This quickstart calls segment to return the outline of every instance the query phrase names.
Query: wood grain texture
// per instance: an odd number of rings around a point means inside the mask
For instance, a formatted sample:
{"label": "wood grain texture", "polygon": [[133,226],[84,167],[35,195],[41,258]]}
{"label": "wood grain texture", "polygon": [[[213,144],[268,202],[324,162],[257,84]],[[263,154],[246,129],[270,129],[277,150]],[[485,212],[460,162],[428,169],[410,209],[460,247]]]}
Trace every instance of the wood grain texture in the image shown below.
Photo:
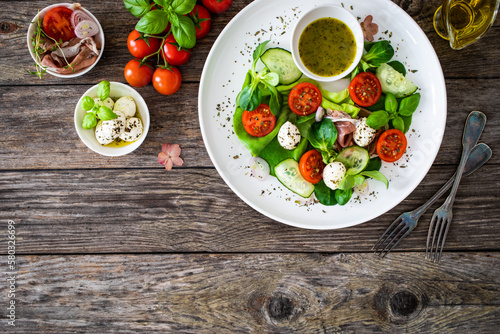
{"label": "wood grain texture", "polygon": [[[339,230],[313,231],[291,227],[272,220],[255,211],[235,195],[224,183],[214,169],[177,169],[167,174],[164,169],[87,170],[5,172],[0,174],[0,211],[4,219],[11,219],[17,222],[18,252],[36,254],[83,253],[192,252],[368,252],[382,233],[399,214],[416,208],[440,188],[454,172],[454,167],[437,166],[433,168],[420,187],[398,206],[381,217],[360,225]],[[498,206],[500,171],[497,166],[486,166],[462,181],[454,207],[454,220],[448,236],[445,250],[500,250],[500,229],[497,224],[500,211]],[[421,218],[419,225],[396,250],[424,251],[427,230],[433,209]],[[1,234],[0,243],[6,240],[7,234]],[[3,220],[0,225],[5,230],[7,222]],[[7,249],[0,249],[3,254]]]}
{"label": "wood grain texture", "polygon": [[[389,260],[382,260],[372,254],[191,254],[83,256],[19,256],[16,295],[17,303],[18,327],[9,329],[9,333],[43,332],[48,333],[128,333],[147,332],[190,333],[478,333],[495,333],[500,325],[500,253],[446,253],[442,265],[426,262],[422,253],[394,254]],[[0,278],[4,282],[10,276],[2,272]]]}

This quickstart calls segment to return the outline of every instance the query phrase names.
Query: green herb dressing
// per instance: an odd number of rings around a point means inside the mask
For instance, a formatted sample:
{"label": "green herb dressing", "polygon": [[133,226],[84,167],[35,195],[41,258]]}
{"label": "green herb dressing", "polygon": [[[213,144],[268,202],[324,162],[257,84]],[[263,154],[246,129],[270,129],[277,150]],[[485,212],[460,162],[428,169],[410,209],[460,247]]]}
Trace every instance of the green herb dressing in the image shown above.
{"label": "green herb dressing", "polygon": [[327,77],[338,75],[346,70],[354,61],[357,47],[355,38],[350,28],[343,22],[335,18],[325,17],[311,22],[300,35],[298,48],[300,58],[307,69],[318,76]]}

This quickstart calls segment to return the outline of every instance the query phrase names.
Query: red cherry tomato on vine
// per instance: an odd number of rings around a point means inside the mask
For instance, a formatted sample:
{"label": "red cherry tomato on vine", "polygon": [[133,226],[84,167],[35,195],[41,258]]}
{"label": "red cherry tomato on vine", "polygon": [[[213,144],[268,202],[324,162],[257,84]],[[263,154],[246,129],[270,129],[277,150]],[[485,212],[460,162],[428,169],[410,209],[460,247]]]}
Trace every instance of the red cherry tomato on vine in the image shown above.
{"label": "red cherry tomato on vine", "polygon": [[407,145],[407,140],[403,132],[399,130],[395,129],[391,129],[386,131],[381,134],[378,140],[376,149],[379,156],[381,160],[388,162],[394,162],[398,160],[402,157],[405,152]]}
{"label": "red cherry tomato on vine", "polygon": [[174,65],[176,66],[181,65],[185,63],[189,60],[191,53],[189,49],[180,48],[172,34],[170,34],[166,39],[164,45],[163,44],[162,56],[166,62],[170,65]]}
{"label": "red cherry tomato on vine", "polygon": [[147,43],[144,39],[138,39],[141,35],[139,31],[133,30],[129,35],[127,41],[127,46],[129,51],[134,57],[139,58],[143,58],[155,52],[159,49],[161,43],[160,39],[154,38],[149,38]]}
{"label": "red cherry tomato on vine", "polygon": [[200,5],[195,5],[194,9],[187,15],[191,18],[195,25],[196,33],[196,39],[200,39],[206,36],[210,30],[211,26],[211,16],[208,10],[204,7]]}
{"label": "red cherry tomato on vine", "polygon": [[229,9],[233,2],[233,0],[202,0],[203,5],[207,8],[210,12],[218,14],[222,13]]}
{"label": "red cherry tomato on vine", "polygon": [[154,70],[150,66],[146,64],[142,65],[140,64],[140,60],[134,59],[129,61],[125,67],[124,71],[124,75],[126,80],[131,86],[138,87],[142,87],[150,83],[152,79]]}
{"label": "red cherry tomato on vine", "polygon": [[255,110],[251,111],[244,111],[242,115],[242,122],[246,132],[252,136],[259,137],[265,136],[271,132],[275,128],[276,120],[275,116],[271,113],[270,108],[267,104],[261,103]]}
{"label": "red cherry tomato on vine", "polygon": [[307,82],[296,84],[289,93],[288,102],[291,111],[300,116],[308,115],[316,111],[321,104],[322,99],[322,95],[318,87],[312,84]]}
{"label": "red cherry tomato on vine", "polygon": [[176,67],[171,67],[169,68],[158,68],[154,71],[153,78],[153,85],[156,90],[161,94],[166,95],[172,95],[180,88],[182,79],[180,72]]}
{"label": "red cherry tomato on vine", "polygon": [[303,154],[299,162],[299,170],[304,179],[311,183],[315,184],[321,181],[323,172],[323,170],[325,167],[322,156],[317,150],[313,149]]}
{"label": "red cherry tomato on vine", "polygon": [[362,72],[354,77],[349,86],[349,92],[350,96],[355,103],[363,107],[368,107],[374,105],[378,101],[381,96],[382,91],[380,82],[374,73],[367,72]]}
{"label": "red cherry tomato on vine", "polygon": [[43,29],[46,34],[57,41],[61,40],[63,41],[68,41],[76,36],[73,28],[71,22],[71,16],[74,11],[66,7],[56,7],[47,12],[43,19]]}

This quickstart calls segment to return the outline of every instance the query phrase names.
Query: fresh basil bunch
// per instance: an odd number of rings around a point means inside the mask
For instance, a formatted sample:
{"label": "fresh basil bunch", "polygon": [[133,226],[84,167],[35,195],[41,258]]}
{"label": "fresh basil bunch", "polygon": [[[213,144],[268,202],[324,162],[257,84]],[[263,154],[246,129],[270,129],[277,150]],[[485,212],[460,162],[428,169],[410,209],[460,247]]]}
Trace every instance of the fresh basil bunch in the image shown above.
{"label": "fresh basil bunch", "polygon": [[378,129],[391,122],[392,126],[393,127],[405,133],[408,129],[411,118],[418,106],[421,97],[419,93],[416,93],[404,98],[398,103],[397,99],[392,93],[387,93],[385,99],[385,110],[379,110],[374,112],[369,115],[366,121],[368,126],[374,129]]}
{"label": "fresh basil bunch", "polygon": [[172,33],[179,46],[188,49],[194,47],[196,43],[196,30],[193,21],[185,15],[191,12],[196,4],[196,0],[155,0],[152,4],[150,0],[124,0],[125,8],[133,15],[140,18],[135,27],[136,30],[145,34],[161,34],[167,27],[170,22]]}
{"label": "fresh basil bunch", "polygon": [[277,73],[271,72],[265,67],[261,72],[257,73],[255,69],[258,61],[265,50],[266,45],[270,42],[267,40],[257,46],[257,47],[253,54],[253,61],[252,66],[247,75],[242,90],[237,97],[237,105],[243,109],[249,111],[255,110],[260,104],[262,100],[262,91],[265,91],[266,94],[270,95],[269,107],[273,115],[277,115],[281,109],[282,99],[276,87],[279,83],[279,76]]}
{"label": "fresh basil bunch", "polygon": [[[85,129],[91,129],[97,125],[97,118],[104,121],[115,119],[119,116],[114,113],[111,109],[105,106],[100,106],[96,103],[92,97],[86,96],[83,99],[83,109],[88,112],[84,117],[82,127]],[[110,85],[109,81],[101,81],[98,86],[97,93],[98,97],[103,101],[109,97],[110,91]]]}

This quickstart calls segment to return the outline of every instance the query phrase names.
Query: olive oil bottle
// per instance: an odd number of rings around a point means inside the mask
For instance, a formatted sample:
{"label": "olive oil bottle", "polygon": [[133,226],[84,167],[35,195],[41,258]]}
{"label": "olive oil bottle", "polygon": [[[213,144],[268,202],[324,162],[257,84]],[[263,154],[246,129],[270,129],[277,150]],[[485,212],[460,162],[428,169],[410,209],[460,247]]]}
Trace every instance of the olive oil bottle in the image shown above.
{"label": "olive oil bottle", "polygon": [[450,46],[454,49],[460,49],[476,41],[490,28],[494,21],[498,10],[500,0],[444,0],[442,6],[438,8],[434,16],[434,26],[438,34],[442,37],[450,41]]}

